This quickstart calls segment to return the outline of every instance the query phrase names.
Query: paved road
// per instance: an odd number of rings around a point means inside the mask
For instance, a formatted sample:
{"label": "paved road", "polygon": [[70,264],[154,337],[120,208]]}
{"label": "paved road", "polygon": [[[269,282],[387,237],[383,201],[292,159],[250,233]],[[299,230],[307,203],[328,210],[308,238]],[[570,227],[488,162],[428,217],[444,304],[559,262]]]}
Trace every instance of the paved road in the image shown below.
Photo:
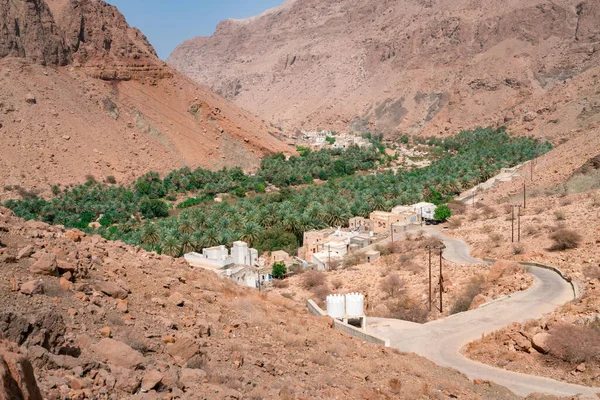
{"label": "paved road", "polygon": [[[526,396],[532,393],[546,393],[562,396],[581,394],[597,399],[594,393],[600,393],[600,388],[595,389],[559,382],[551,379],[507,371],[470,360],[459,353],[466,344],[512,323],[540,317],[574,298],[572,287],[554,272],[538,267],[529,267],[535,279],[531,288],[502,299],[491,302],[477,309],[421,325],[399,320],[370,318],[367,330],[381,337],[389,338],[391,346],[407,352],[413,352],[423,356],[442,366],[451,367],[460,371],[472,379],[477,378],[492,381],[508,388],[518,395]],[[467,247],[462,241],[433,233],[443,239],[448,249],[448,257],[458,262],[479,262],[469,256]]]}

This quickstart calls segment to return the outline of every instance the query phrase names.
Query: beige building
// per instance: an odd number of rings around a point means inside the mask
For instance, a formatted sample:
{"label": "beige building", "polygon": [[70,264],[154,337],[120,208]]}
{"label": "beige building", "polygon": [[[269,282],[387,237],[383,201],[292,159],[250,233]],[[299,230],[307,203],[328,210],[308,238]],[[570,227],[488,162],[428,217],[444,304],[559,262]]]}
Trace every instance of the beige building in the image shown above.
{"label": "beige building", "polygon": [[304,236],[303,247],[298,250],[298,254],[299,258],[306,260],[311,260],[312,255],[323,250],[326,241],[332,234],[336,232],[336,229],[332,228],[327,228],[319,231],[313,230],[304,232]]}
{"label": "beige building", "polygon": [[399,214],[394,214],[389,212],[379,211],[375,211],[370,214],[370,219],[373,224],[373,233],[378,234],[390,233],[392,224],[394,224],[402,220],[404,218]]}
{"label": "beige building", "polygon": [[413,212],[405,212],[400,214],[395,214],[400,217],[400,220],[392,224],[392,227],[394,234],[402,233],[407,231],[410,227],[414,225],[418,225],[420,222],[419,216]]}
{"label": "beige building", "polygon": [[363,232],[369,232],[373,230],[373,225],[372,220],[361,217],[354,217],[350,219],[349,220],[349,228],[356,231]]}

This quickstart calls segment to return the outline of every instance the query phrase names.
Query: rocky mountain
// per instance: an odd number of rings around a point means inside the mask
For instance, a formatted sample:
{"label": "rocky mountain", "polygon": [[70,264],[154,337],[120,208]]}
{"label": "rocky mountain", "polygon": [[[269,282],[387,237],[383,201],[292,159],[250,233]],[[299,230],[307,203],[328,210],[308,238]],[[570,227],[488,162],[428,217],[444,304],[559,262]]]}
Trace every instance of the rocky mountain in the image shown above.
{"label": "rocky mountain", "polygon": [[271,121],[275,125],[290,128],[329,128],[346,130],[435,135],[481,125],[507,124],[514,130],[557,139],[598,122],[600,107],[598,75],[600,54],[600,3],[592,0],[510,0],[499,3],[477,0],[373,0],[299,1],[289,0],[281,6],[251,19],[222,21],[212,37],[199,37],[183,42],[166,61],[178,70],[206,85],[236,104]]}
{"label": "rocky mountain", "polygon": [[263,154],[288,150],[287,146],[268,132],[270,128],[261,121],[176,72],[157,57],[154,49],[140,31],[130,27],[118,9],[99,0],[0,0],[0,126],[0,199],[14,196],[17,190],[49,191],[51,185],[79,183],[91,178],[104,181],[110,176],[123,184],[150,170],[163,172],[184,166],[217,168],[236,165],[249,169],[257,166]]}

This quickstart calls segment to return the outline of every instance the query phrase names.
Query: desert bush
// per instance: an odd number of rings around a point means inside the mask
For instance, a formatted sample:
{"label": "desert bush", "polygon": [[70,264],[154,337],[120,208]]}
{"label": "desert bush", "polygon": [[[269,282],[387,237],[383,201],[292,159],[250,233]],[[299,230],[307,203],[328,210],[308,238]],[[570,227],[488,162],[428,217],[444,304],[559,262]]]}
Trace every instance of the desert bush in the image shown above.
{"label": "desert bush", "polygon": [[448,206],[452,212],[453,215],[461,215],[465,213],[467,208],[466,204],[464,202],[456,200],[455,200],[448,202]]}
{"label": "desert bush", "polygon": [[332,281],[332,285],[334,289],[338,290],[343,287],[344,284],[342,280],[338,278]]}
{"label": "desert bush", "polygon": [[390,317],[392,318],[404,320],[419,323],[425,323],[429,314],[427,307],[423,303],[412,297],[406,296],[400,296],[400,298],[388,302],[386,305],[390,311]]}
{"label": "desert bush", "polygon": [[600,331],[586,326],[578,326],[567,324],[562,324],[553,328],[550,333],[547,343],[551,355],[571,364],[579,364],[583,362],[600,361]]}
{"label": "desert bush", "polygon": [[525,249],[523,245],[519,243],[513,245],[513,253],[514,255],[518,255],[523,254]]}
{"label": "desert bush", "polygon": [[358,252],[354,252],[346,254],[343,259],[343,266],[347,268],[348,267],[350,267],[358,265],[364,262],[365,258],[364,253],[357,251]]}
{"label": "desert bush", "polygon": [[106,182],[110,184],[116,184],[117,182],[116,178],[114,176],[110,175],[106,177]]}
{"label": "desert bush", "polygon": [[480,275],[471,278],[461,295],[456,299],[450,311],[450,314],[454,314],[462,312],[467,311],[471,305],[473,300],[476,296],[482,292],[485,281],[484,277]]}
{"label": "desert bush", "polygon": [[578,247],[582,239],[581,235],[574,231],[567,229],[562,228],[555,231],[550,237],[554,243],[551,247],[551,250],[556,251],[560,251],[569,249],[573,249]]}
{"label": "desert bush", "polygon": [[462,226],[462,222],[463,222],[461,218],[457,218],[455,217],[448,220],[448,224],[449,228],[454,229],[456,229]]}
{"label": "desert bush", "polygon": [[325,284],[326,279],[326,275],[321,271],[308,271],[302,275],[302,281],[301,283],[303,288],[308,290]]}
{"label": "desert bush", "polygon": [[499,247],[504,239],[502,235],[498,233],[493,233],[488,236],[490,241],[494,246],[495,247]]}
{"label": "desert bush", "polygon": [[511,204],[504,204],[503,207],[502,207],[506,215],[507,214],[512,214],[512,212],[513,208]]}
{"label": "desert bush", "polygon": [[289,286],[289,282],[290,281],[286,280],[275,279],[272,281],[273,287],[280,289],[288,288]]}
{"label": "desert bush", "polygon": [[565,197],[560,201],[560,205],[563,206],[567,206],[571,204],[572,204],[572,199]]}
{"label": "desert bush", "polygon": [[591,202],[591,206],[594,207],[600,207],[600,194],[596,193],[590,193]]}
{"label": "desert bush", "polygon": [[566,219],[566,215],[565,215],[564,211],[560,210],[556,210],[554,213],[554,218],[555,216],[556,221],[563,221]]}
{"label": "desert bush", "polygon": [[328,286],[326,284],[322,284],[313,288],[312,291],[317,301],[321,304],[325,301],[326,297],[330,294],[330,290]]}
{"label": "desert bush", "polygon": [[492,232],[493,231],[493,227],[490,225],[483,225],[480,229],[482,233],[484,233],[488,234]]}
{"label": "desert bush", "polygon": [[534,225],[526,225],[523,229],[523,233],[528,236],[532,236],[538,233],[538,227]]}
{"label": "desert bush", "polygon": [[86,183],[91,184],[96,184],[97,182],[96,178],[93,175],[89,174],[85,176]]}
{"label": "desert bush", "polygon": [[381,280],[380,285],[380,289],[388,295],[388,296],[393,298],[397,296],[404,286],[403,280],[396,274],[392,274]]}
{"label": "desert bush", "polygon": [[483,205],[481,208],[481,214],[484,218],[485,219],[489,219],[496,218],[497,216],[496,210],[493,208],[487,205]]}

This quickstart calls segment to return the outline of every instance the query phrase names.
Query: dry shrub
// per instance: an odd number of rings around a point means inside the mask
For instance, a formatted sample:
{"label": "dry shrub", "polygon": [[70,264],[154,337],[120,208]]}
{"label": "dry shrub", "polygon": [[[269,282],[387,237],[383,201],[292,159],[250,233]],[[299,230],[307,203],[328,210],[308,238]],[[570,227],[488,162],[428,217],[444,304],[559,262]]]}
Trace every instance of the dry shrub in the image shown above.
{"label": "dry shrub", "polygon": [[498,233],[493,233],[489,235],[489,239],[490,241],[494,246],[495,247],[499,247],[504,239],[502,235]]}
{"label": "dry shrub", "polygon": [[328,355],[326,353],[319,351],[315,351],[309,356],[309,360],[315,364],[323,366],[328,366],[332,364],[332,358]]}
{"label": "dry shrub", "polygon": [[483,205],[481,208],[481,215],[482,215],[484,219],[489,219],[496,218],[497,216],[496,210],[493,208],[487,205]]}
{"label": "dry shrub", "polygon": [[392,274],[380,281],[380,289],[384,292],[390,297],[392,298],[396,297],[399,293],[404,287],[404,282],[397,274]]}
{"label": "dry shrub", "polygon": [[578,247],[582,239],[581,235],[574,231],[566,229],[557,229],[550,237],[554,243],[550,249],[550,250],[555,251],[560,251],[569,249],[573,249]]}
{"label": "dry shrub", "polygon": [[448,224],[449,228],[454,229],[460,228],[462,226],[463,220],[460,218],[452,217],[448,222]]}
{"label": "dry shrub", "polygon": [[399,319],[419,323],[426,323],[429,312],[423,303],[412,297],[406,296],[402,296],[395,300],[390,301],[385,305],[389,308],[391,318]]}
{"label": "dry shrub", "polygon": [[399,394],[402,393],[402,384],[400,380],[396,378],[391,378],[388,383],[390,388],[390,391],[395,394]]}
{"label": "dry shrub", "polygon": [[600,331],[587,326],[578,326],[567,324],[562,324],[553,328],[547,341],[550,354],[566,362],[573,364],[579,364],[583,362],[600,361]]}
{"label": "dry shrub", "polygon": [[600,194],[598,193],[590,193],[589,197],[591,198],[591,206],[594,207],[600,207]]}
{"label": "dry shrub", "polygon": [[338,278],[332,281],[332,285],[334,289],[338,290],[343,287],[344,284],[342,280]]}
{"label": "dry shrub", "polygon": [[515,255],[519,255],[524,253],[525,249],[524,245],[518,243],[513,245],[513,254]]}
{"label": "dry shrub", "polygon": [[326,275],[321,271],[313,271],[315,270],[306,272],[302,276],[302,280],[301,284],[304,289],[308,290],[325,284],[326,279]]}
{"label": "dry shrub", "polygon": [[560,210],[556,210],[554,213],[554,218],[555,216],[556,221],[563,221],[566,219],[566,215],[565,215],[564,211]]}
{"label": "dry shrub", "polygon": [[512,214],[512,212],[513,208],[511,204],[504,204],[503,207],[502,207],[506,215],[507,214]]}
{"label": "dry shrub", "polygon": [[485,280],[484,276],[479,275],[471,278],[463,292],[455,301],[450,311],[450,314],[454,314],[466,311],[470,308],[473,300],[476,296],[482,292],[484,286]]}
{"label": "dry shrub", "polygon": [[451,201],[447,204],[450,209],[451,210],[453,215],[461,215],[465,213],[467,208],[466,204],[464,202],[456,200],[452,200],[454,201]]}
{"label": "dry shrub", "polygon": [[493,227],[489,225],[485,225],[480,228],[481,232],[484,233],[488,234],[492,232],[493,231]]}
{"label": "dry shrub", "polygon": [[349,253],[344,256],[343,262],[343,266],[346,268],[358,265],[364,262],[365,258],[364,253],[359,251]]}
{"label": "dry shrub", "polygon": [[288,288],[289,286],[289,281],[285,280],[275,279],[272,281],[273,287],[280,289]]}
{"label": "dry shrub", "polygon": [[320,302],[324,302],[326,298],[330,293],[330,289],[327,285],[323,284],[324,285],[320,285],[313,288],[312,291],[316,299]]}
{"label": "dry shrub", "polygon": [[538,233],[539,228],[537,226],[533,225],[526,225],[523,229],[523,233],[528,236],[533,236]]}
{"label": "dry shrub", "polygon": [[562,206],[566,206],[572,204],[572,199],[568,198],[564,198],[560,201],[560,205]]}
{"label": "dry shrub", "polygon": [[377,251],[379,251],[381,256],[385,256],[390,254],[392,253],[394,248],[394,244],[393,243],[389,243],[384,245],[380,244],[376,244],[374,248]]}

